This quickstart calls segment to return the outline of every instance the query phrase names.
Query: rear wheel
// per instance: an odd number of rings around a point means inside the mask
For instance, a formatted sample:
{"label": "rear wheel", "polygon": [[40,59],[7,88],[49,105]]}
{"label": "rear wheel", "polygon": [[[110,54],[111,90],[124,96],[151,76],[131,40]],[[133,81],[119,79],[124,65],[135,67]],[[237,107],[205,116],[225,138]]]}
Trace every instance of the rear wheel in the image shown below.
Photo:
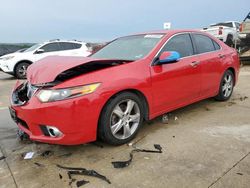
{"label": "rear wheel", "polygon": [[228,100],[231,96],[233,91],[234,83],[234,75],[231,70],[227,70],[224,74],[221,81],[219,90],[219,94],[215,97],[215,99],[220,101],[224,101]]}
{"label": "rear wheel", "polygon": [[99,123],[99,128],[98,133],[100,138],[110,144],[114,145],[118,145],[126,143],[133,139],[137,133],[139,129],[142,124],[143,118],[143,107],[142,103],[137,95],[129,92],[125,92],[118,95],[107,103],[102,112]]}
{"label": "rear wheel", "polygon": [[15,74],[16,78],[21,79],[25,79],[26,77],[26,73],[27,69],[30,64],[25,62],[21,62],[23,63],[19,63],[16,67],[15,70]]}

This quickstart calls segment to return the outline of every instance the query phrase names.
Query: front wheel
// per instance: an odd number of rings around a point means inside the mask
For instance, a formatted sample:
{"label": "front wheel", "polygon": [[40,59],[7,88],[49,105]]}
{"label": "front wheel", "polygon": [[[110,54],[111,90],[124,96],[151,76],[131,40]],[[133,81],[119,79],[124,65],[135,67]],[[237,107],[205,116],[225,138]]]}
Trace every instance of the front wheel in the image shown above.
{"label": "front wheel", "polygon": [[30,64],[28,63],[22,62],[24,63],[20,63],[16,66],[15,70],[15,74],[16,78],[21,79],[25,79],[26,77],[26,75],[27,69]]}
{"label": "front wheel", "polygon": [[224,101],[228,100],[231,96],[233,92],[234,82],[234,75],[231,70],[227,70],[224,74],[221,81],[218,95],[215,98],[215,99],[220,101]]}
{"label": "front wheel", "polygon": [[134,138],[142,124],[143,118],[143,106],[141,101],[139,97],[132,93],[128,92],[124,92],[111,99],[106,105],[103,110],[100,118],[99,125],[98,136],[105,141],[110,144],[115,145],[120,145],[128,142]]}

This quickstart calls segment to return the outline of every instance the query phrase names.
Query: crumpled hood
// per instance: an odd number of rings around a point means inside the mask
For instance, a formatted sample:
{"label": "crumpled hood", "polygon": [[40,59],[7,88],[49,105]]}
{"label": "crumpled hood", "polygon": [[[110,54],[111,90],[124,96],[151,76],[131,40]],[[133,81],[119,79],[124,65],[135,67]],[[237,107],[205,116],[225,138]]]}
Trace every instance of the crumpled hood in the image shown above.
{"label": "crumpled hood", "polygon": [[96,61],[99,59],[96,59],[88,57],[78,57],[58,56],[49,56],[40,60],[29,66],[28,70],[27,71],[27,78],[29,82],[33,85],[46,83],[53,82],[58,75],[63,72],[74,67],[91,62],[92,61]]}

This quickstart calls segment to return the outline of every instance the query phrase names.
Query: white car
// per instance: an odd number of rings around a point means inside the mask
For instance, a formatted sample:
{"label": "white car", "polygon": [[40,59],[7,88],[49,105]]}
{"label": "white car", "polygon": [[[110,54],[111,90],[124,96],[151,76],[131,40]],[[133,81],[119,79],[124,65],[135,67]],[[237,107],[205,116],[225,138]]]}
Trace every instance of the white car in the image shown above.
{"label": "white car", "polygon": [[87,45],[87,43],[77,41],[57,40],[51,40],[53,41],[46,42],[39,44],[37,44],[29,48],[22,52],[17,52],[5,55],[0,57],[0,70],[1,70],[6,73],[13,75],[18,79],[22,79],[26,78],[26,70],[29,65],[45,57],[53,55],[70,56],[83,56],[85,57],[91,54],[90,50]]}
{"label": "white car", "polygon": [[214,36],[220,40],[227,44],[227,45],[232,47],[236,40],[237,43],[238,41],[238,35],[239,31],[240,23],[236,21],[227,21],[229,22],[224,22],[213,24],[211,24],[208,28],[203,28],[202,32],[203,31],[210,34]]}

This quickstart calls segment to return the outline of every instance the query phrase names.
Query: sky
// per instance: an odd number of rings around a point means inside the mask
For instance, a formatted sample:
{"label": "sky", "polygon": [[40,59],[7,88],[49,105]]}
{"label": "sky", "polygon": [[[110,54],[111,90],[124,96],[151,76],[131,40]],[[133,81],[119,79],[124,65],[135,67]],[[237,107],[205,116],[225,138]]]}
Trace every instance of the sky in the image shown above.
{"label": "sky", "polygon": [[189,0],[187,1],[175,0],[170,1],[166,0],[42,0],[38,1],[34,0],[0,0],[0,43],[39,42],[52,39],[73,39],[82,40],[88,42],[99,42],[108,41],[120,36],[146,31],[161,30],[164,22],[171,22],[172,29],[195,28],[201,28],[212,23],[231,20],[242,21],[250,10],[249,0]]}

